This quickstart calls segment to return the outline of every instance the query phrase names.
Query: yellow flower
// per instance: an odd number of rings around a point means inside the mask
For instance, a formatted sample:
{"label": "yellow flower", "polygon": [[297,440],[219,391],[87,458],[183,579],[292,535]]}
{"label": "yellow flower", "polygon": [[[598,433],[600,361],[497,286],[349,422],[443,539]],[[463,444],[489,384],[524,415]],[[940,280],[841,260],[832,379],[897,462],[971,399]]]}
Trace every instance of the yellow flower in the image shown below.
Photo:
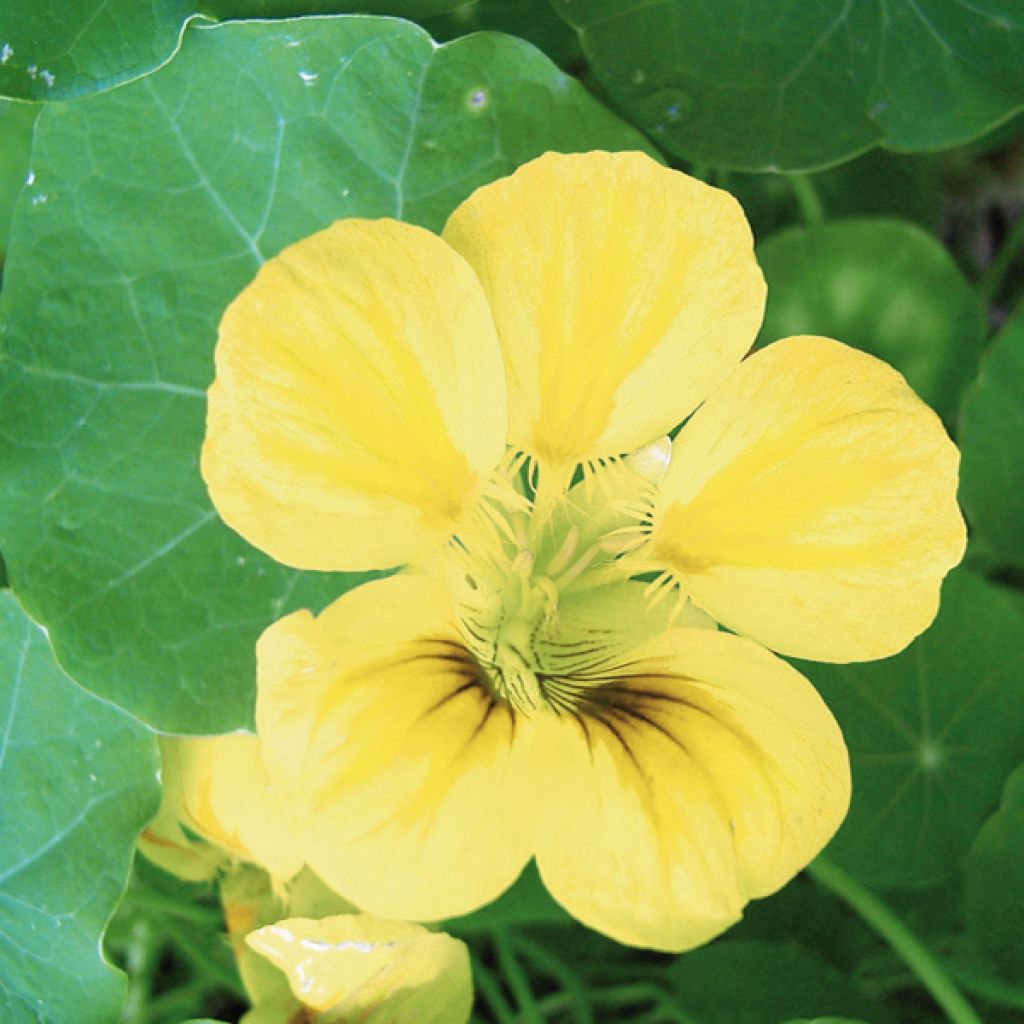
{"label": "yellow flower", "polygon": [[[246,943],[285,973],[294,999],[317,1015],[300,1019],[326,1024],[466,1024],[473,1004],[468,951],[463,943],[445,934],[431,932],[416,924],[384,920],[366,915],[340,915],[319,920],[292,917],[249,933]],[[258,1024],[258,1007],[246,1021]],[[268,1024],[281,1018],[267,1016]]]}
{"label": "yellow flower", "polygon": [[[304,859],[297,841],[298,831],[285,801],[273,790],[262,763],[257,738],[250,734],[239,733],[207,738],[160,738],[163,791],[161,807],[140,837],[139,847],[154,863],[188,880],[208,879],[237,860],[260,866],[279,882],[286,882],[302,868]],[[192,841],[189,832],[201,841]]]}
{"label": "yellow flower", "polygon": [[[747,900],[775,891],[818,852],[844,817],[850,791],[847,755],[835,721],[806,679],[768,651],[841,662],[882,657],[901,649],[934,618],[942,576],[961,557],[965,530],[955,502],[957,454],[937,418],[884,363],[826,338],[787,338],[745,359],[763,315],[764,289],[744,215],[731,197],[636,153],[545,156],[473,194],[451,217],[441,237],[395,221],[342,220],[271,259],[223,316],[201,468],[223,519],[254,543],[288,565],[325,570],[410,566],[405,573],[352,590],[317,617],[299,611],[270,627],[259,642],[258,730],[265,766],[301,821],[306,862],[360,908],[385,916],[429,921],[470,911],[503,891],[533,856],[550,891],[575,917],[623,942],[677,951],[707,940],[736,920]],[[674,442],[663,435],[689,416]]]}

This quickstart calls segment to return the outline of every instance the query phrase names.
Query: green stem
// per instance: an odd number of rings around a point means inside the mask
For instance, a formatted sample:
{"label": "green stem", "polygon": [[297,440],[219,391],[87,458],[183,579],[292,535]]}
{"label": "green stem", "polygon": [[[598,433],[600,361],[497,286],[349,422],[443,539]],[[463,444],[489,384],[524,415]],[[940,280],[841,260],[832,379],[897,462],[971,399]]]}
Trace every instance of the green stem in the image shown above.
{"label": "green stem", "polygon": [[[589,994],[589,999],[595,1006],[612,1007],[633,1006],[644,1003],[653,1004],[652,1009],[641,1016],[632,1018],[639,1024],[646,1022],[652,1024],[656,1021],[662,1024],[695,1024],[692,1018],[673,1005],[667,993],[655,984],[636,983],[603,989],[592,990]],[[537,1007],[546,1020],[572,1006],[572,996],[564,991],[538,999]]]}
{"label": "green stem", "polygon": [[170,938],[183,957],[188,960],[196,972],[210,984],[226,989],[240,998],[245,998],[246,994],[237,971],[221,962],[204,950],[179,926],[168,923],[168,930]]}
{"label": "green stem", "polygon": [[791,174],[786,176],[798,205],[802,218],[808,227],[822,223],[825,218],[825,212],[823,204],[815,186],[809,177],[805,174]]}
{"label": "green stem", "polygon": [[548,974],[561,985],[566,997],[566,1004],[577,1024],[595,1024],[595,1018],[587,1000],[586,988],[578,974],[560,958],[543,947],[521,936],[515,939],[515,946],[534,962],[538,968]]}
{"label": "green stem", "polygon": [[560,1015],[563,1011],[572,1007],[574,1003],[574,997],[565,990],[537,999],[537,1009],[545,1020],[552,1019],[561,1019]]}
{"label": "green stem", "polygon": [[517,958],[510,937],[503,928],[495,928],[492,933],[498,965],[503,978],[507,983],[515,998],[519,1013],[518,1020],[525,1024],[543,1024],[543,1017],[538,1007],[527,976]]}
{"label": "green stem", "polygon": [[473,978],[477,990],[483,998],[498,1024],[516,1024],[516,1016],[506,999],[497,980],[491,973],[479,960],[474,957],[473,968]]}
{"label": "green stem", "polygon": [[993,260],[979,281],[978,290],[984,302],[989,305],[997,298],[1009,270],[1024,244],[1024,217],[1021,217],[1014,226]]}
{"label": "green stem", "polygon": [[947,961],[946,965],[949,972],[963,988],[982,999],[994,1004],[1024,1010],[1024,990],[999,979],[961,965]]}
{"label": "green stem", "polygon": [[130,981],[123,1009],[122,1020],[125,1024],[145,1024],[150,1019],[149,1006],[159,950],[157,937],[149,921],[140,917],[135,920],[131,928],[130,941],[125,953],[125,966]]}
{"label": "green stem", "polygon": [[694,1024],[693,1019],[673,1004],[668,993],[656,983],[641,983],[627,984],[593,992],[591,1001],[598,1006],[617,1006],[651,1003],[651,1009],[643,1015],[632,1018],[639,1022],[643,1021],[652,1024],[657,1021],[667,1024]]}
{"label": "green stem", "polygon": [[211,987],[205,979],[201,978],[161,994],[150,1002],[150,1012],[154,1018],[186,1019],[196,1010],[197,1006],[203,1005],[204,999],[211,991]]}
{"label": "green stem", "polygon": [[820,855],[806,870],[818,884],[846,903],[891,946],[943,1010],[952,1024],[982,1024],[982,1020],[966,1000],[941,963],[889,908],[880,899],[840,868]]}

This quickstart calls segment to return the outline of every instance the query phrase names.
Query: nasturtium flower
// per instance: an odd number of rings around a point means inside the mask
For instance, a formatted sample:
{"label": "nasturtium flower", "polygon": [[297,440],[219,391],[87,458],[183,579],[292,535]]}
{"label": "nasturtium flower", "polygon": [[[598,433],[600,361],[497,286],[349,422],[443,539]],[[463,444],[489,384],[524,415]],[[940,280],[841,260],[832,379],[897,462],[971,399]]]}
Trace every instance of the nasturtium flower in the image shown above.
{"label": "nasturtium flower", "polygon": [[737,920],[747,900],[776,891],[819,851],[841,822],[849,801],[848,758],[837,724],[809,682],[772,652],[839,662],[872,659],[899,651],[934,618],[942,576],[961,558],[965,530],[955,500],[958,455],[936,417],[886,364],[827,338],[787,338],[747,357],[762,318],[765,289],[743,213],[730,196],[637,153],[547,154],[468,197],[440,235],[390,220],[342,220],[271,258],[223,315],[201,468],[222,518],[273,557],[301,569],[406,569],[350,591],[318,616],[300,610],[269,627],[258,644],[257,728],[266,769],[300,821],[306,863],[362,909],[384,916],[426,921],[463,914],[501,894],[533,856],[550,893],[581,921],[624,942],[676,951],[704,942]]}
{"label": "nasturtium flower", "polygon": [[163,792],[160,809],[140,837],[139,846],[149,859],[171,872],[189,880],[207,879],[236,863],[257,864],[281,884],[299,872],[305,863],[295,824],[285,800],[273,788],[263,766],[258,740],[253,734],[237,733],[214,737],[160,738]]}
{"label": "nasturtium flower", "polygon": [[294,999],[310,1013],[297,1019],[317,1024],[466,1024],[472,1008],[472,987],[468,952],[462,941],[408,922],[384,920],[367,915],[342,915],[319,919],[290,918],[258,929],[247,936],[247,944],[285,973]]}

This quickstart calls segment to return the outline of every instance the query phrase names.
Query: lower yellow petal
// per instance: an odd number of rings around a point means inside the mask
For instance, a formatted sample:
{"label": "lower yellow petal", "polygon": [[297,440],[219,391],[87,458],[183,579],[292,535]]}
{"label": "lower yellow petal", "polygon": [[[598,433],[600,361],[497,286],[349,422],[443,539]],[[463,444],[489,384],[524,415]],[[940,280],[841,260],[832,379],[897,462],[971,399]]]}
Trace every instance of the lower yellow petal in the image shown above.
{"label": "lower yellow petal", "polygon": [[537,724],[532,785],[538,804],[536,854],[541,875],[554,897],[582,922],[624,943],[678,952],[709,940],[738,919],[747,900],[776,891],[820,850],[841,822],[849,801],[849,763],[837,724],[810,684],[791,667],[748,640],[708,630],[679,628],[643,645],[604,686],[589,691],[574,715],[545,715]]}
{"label": "lower yellow petal", "polygon": [[345,915],[316,920],[298,918],[283,920],[255,931],[246,938],[249,945],[285,972],[294,995],[303,1005],[339,1021],[357,1020],[362,1024],[466,1024],[473,1004],[468,951],[463,943],[443,933],[434,933],[414,924],[359,915]]}
{"label": "lower yellow petal", "polygon": [[455,210],[443,234],[477,271],[492,307],[508,370],[511,441],[549,465],[565,466],[635,449],[675,426],[723,379],[753,343],[763,312],[765,285],[754,258],[751,233],[740,207],[730,195],[660,164],[643,153],[596,152],[570,155],[548,153],[474,193]]}
{"label": "lower yellow petal", "polygon": [[468,265],[442,241],[423,229],[392,221],[344,220],[288,248],[267,263],[223,315],[216,351],[217,377],[211,389],[202,470],[216,508],[231,527],[278,560],[297,567],[323,570],[383,568],[408,562],[454,530],[504,451],[506,411],[504,374],[495,331],[483,292]]}
{"label": "lower yellow petal", "polygon": [[308,862],[323,879],[363,909],[386,916],[429,921],[468,912],[498,896],[516,878],[530,856],[529,808],[525,784],[531,730],[483,687],[477,665],[462,644],[444,592],[426,577],[400,576],[363,585],[338,600],[317,619],[300,612],[273,625],[260,640],[257,723],[270,772],[290,788],[307,821],[305,837]]}
{"label": "lower yellow petal", "polygon": [[787,655],[838,662],[882,658],[903,648],[935,618],[942,577],[962,557],[966,531],[956,503],[958,454],[937,416],[912,393],[902,376],[881,361],[827,338],[796,337],[780,341],[752,355],[690,420],[675,441],[672,459],[656,503],[651,553],[655,561],[671,570],[693,600],[721,623]]}

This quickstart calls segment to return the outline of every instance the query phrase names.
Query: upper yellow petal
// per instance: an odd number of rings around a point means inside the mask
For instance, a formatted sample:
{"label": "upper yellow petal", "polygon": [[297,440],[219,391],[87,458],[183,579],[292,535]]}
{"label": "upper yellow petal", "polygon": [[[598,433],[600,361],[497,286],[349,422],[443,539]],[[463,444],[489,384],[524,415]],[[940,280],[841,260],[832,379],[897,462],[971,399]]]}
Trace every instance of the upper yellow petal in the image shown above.
{"label": "upper yellow petal", "polygon": [[575,715],[544,715],[538,722],[531,787],[537,804],[537,861],[543,879],[554,897],[582,922],[625,943],[678,952],[709,940],[737,920],[746,901],[775,891],[812,859],[839,826],[849,802],[849,765],[839,728],[812,686],[792,668],[749,640],[705,629],[678,629],[644,644],[600,687],[588,690]]}
{"label": "upper yellow petal", "polygon": [[211,389],[202,471],[217,509],[228,524],[276,559],[296,567],[325,570],[381,568],[408,562],[455,529],[503,452],[506,429],[506,392],[499,348],[486,300],[472,271],[454,251],[429,231],[394,221],[344,220],[290,247],[268,262],[224,314],[216,351],[217,377]]}
{"label": "upper yellow petal", "polygon": [[356,587],[315,619],[299,612],[269,627],[258,644],[259,680],[257,723],[270,774],[289,787],[306,820],[305,840],[308,864],[328,883],[365,910],[391,917],[432,920],[464,914],[497,897],[517,876],[530,857],[529,807],[525,784],[530,731],[480,683],[479,668],[462,643],[444,592],[426,577],[398,576]]}
{"label": "upper yellow petal", "polygon": [[593,153],[571,155],[547,154],[472,194],[452,215],[442,235],[473,265],[486,291],[498,329],[509,379],[510,441],[549,464],[561,467],[637,448],[669,430],[691,412],[729,372],[753,342],[762,317],[766,287],[753,255],[751,233],[738,203],[726,193],[662,166],[642,153]]}
{"label": "upper yellow petal", "polygon": [[248,944],[284,971],[295,997],[304,1005],[337,1021],[359,1020],[360,1024],[466,1024],[473,1004],[468,951],[463,943],[443,933],[433,933],[418,925],[360,915],[343,915],[317,920],[292,918],[259,929],[247,937]]}
{"label": "upper yellow petal", "polygon": [[825,338],[797,337],[775,343],[751,356],[689,421],[675,441],[673,456],[656,503],[651,554],[654,561],[672,570],[692,599],[721,623],[784,654],[838,662],[882,658],[903,648],[934,619],[942,577],[962,557],[966,529],[956,503],[958,453],[935,414],[914,395],[900,374],[876,358]]}

